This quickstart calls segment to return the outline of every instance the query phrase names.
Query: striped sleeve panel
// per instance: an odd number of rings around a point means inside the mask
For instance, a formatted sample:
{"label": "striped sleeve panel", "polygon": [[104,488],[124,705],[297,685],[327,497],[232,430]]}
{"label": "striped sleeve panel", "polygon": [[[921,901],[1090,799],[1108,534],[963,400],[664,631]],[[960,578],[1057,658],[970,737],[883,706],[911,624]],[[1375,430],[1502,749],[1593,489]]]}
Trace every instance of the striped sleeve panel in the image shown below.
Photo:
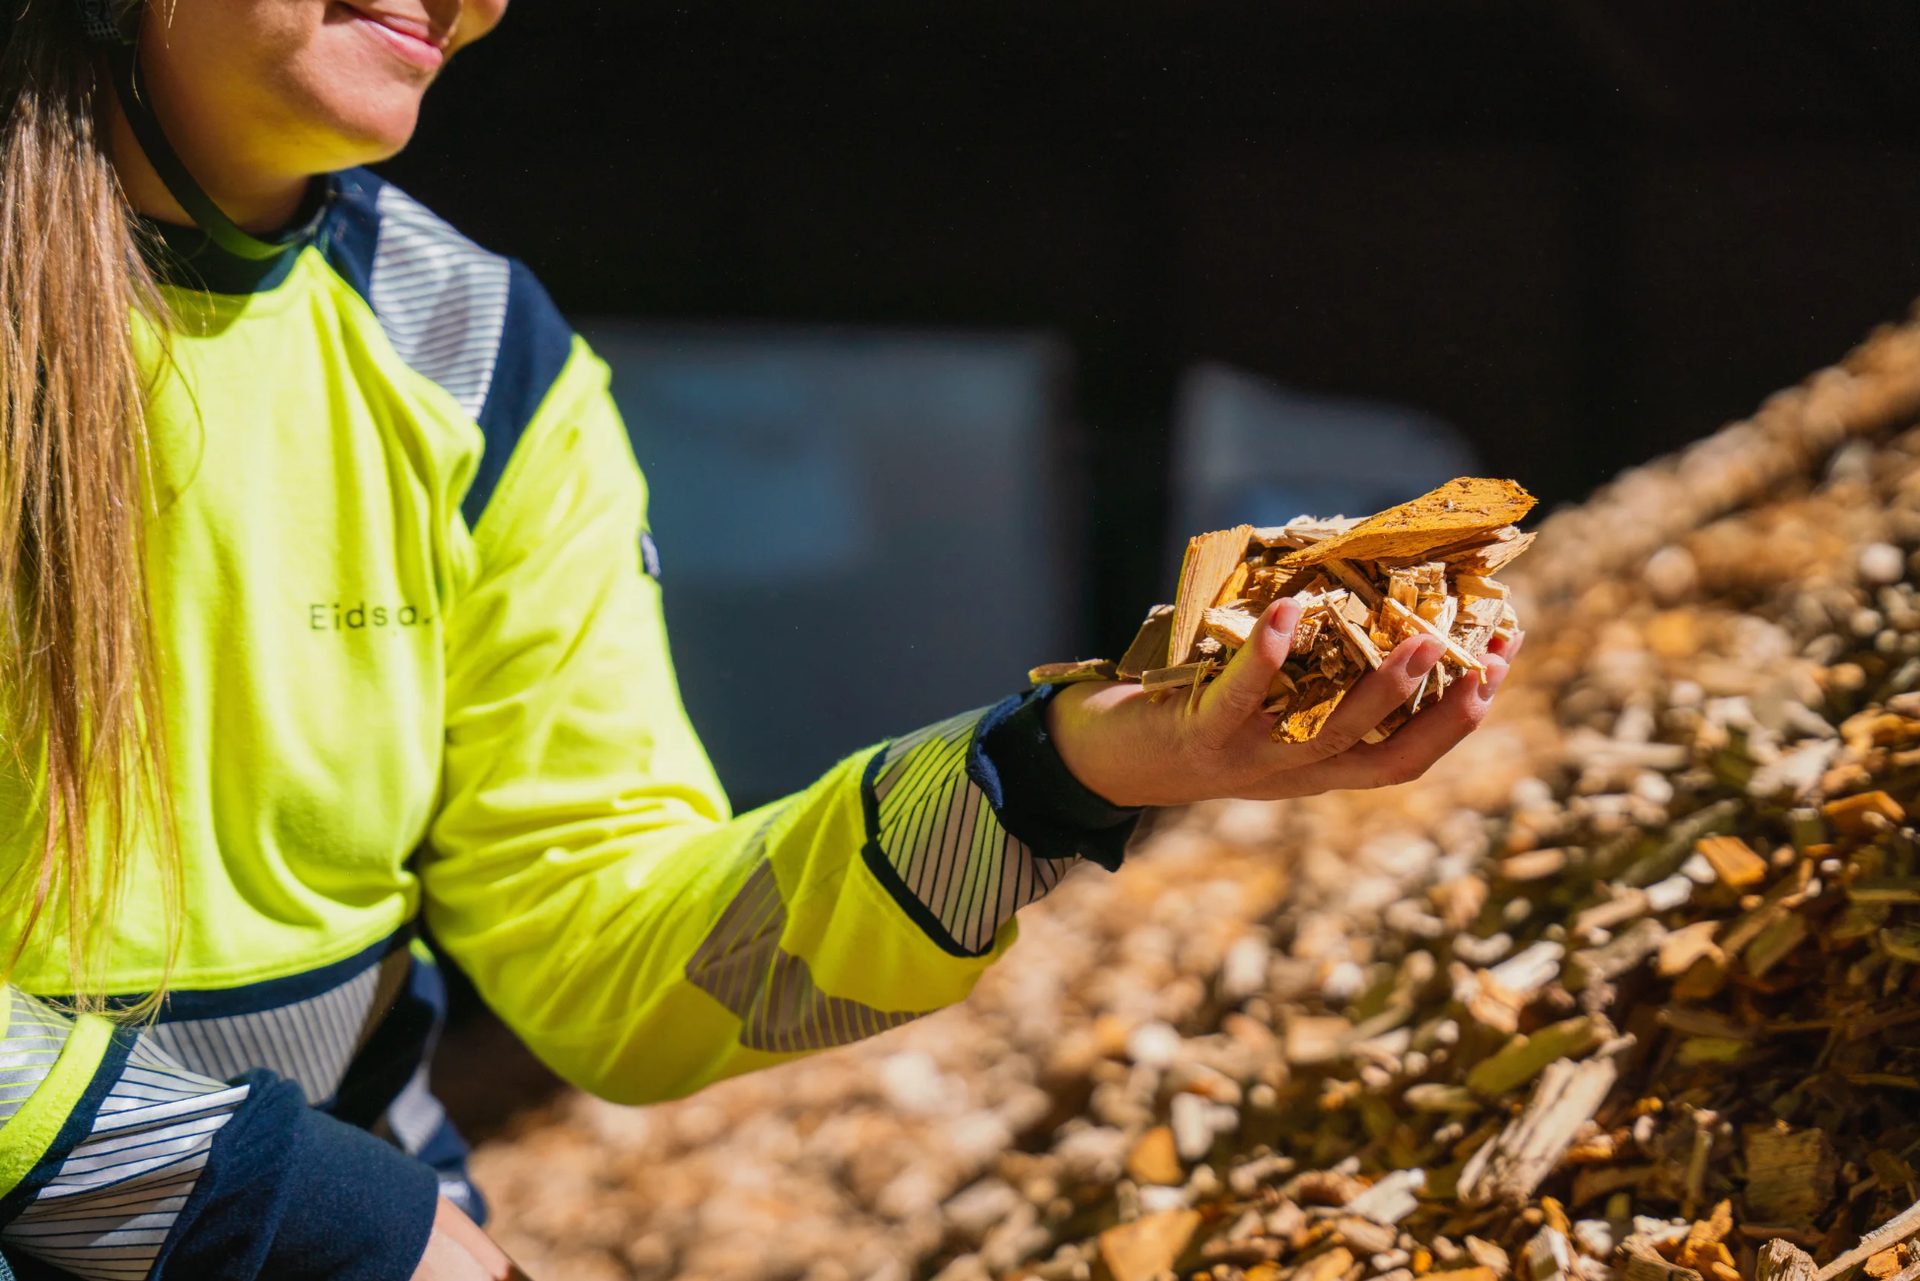
{"label": "striped sleeve panel", "polygon": [[868,861],[936,942],[959,955],[979,956],[990,950],[997,930],[1021,908],[1047,894],[1078,860],[1039,858],[1002,827],[992,804],[967,770],[984,710],[963,714],[889,743],[875,758],[866,783],[872,842]]}
{"label": "striped sleeve panel", "polygon": [[391,1003],[411,964],[407,950],[400,948],[332,987],[307,998],[239,1014],[185,1018],[158,1024],[142,1033],[144,1040],[193,1072],[212,1079],[230,1079],[263,1067],[299,1086],[309,1104],[321,1104],[335,1097],[353,1060]]}
{"label": "striped sleeve panel", "polygon": [[66,1041],[70,1023],[40,1002],[13,989],[7,989],[8,1016],[4,1024],[5,1034],[0,1039],[0,1125],[12,1118],[33,1094],[52,1069]]}
{"label": "striped sleeve panel", "polygon": [[484,251],[396,187],[385,184],[377,196],[380,226],[370,281],[370,303],[396,351],[408,365],[445,388],[470,416],[478,416],[487,398],[506,323],[510,285],[509,260]]}
{"label": "striped sleeve panel", "polygon": [[575,333],[524,264],[482,248],[397,187],[364,170],[350,170],[334,176],[336,206],[326,233],[325,253],[332,268],[364,298],[396,355],[411,369],[442,388],[480,428],[484,445],[460,506],[471,528],[477,526],[522,434],[574,353]]}
{"label": "striped sleeve panel", "polygon": [[[102,1100],[89,1132],[64,1158],[24,1208],[0,1233],[6,1249],[45,1261],[88,1281],[116,1281],[147,1276],[193,1191],[216,1136],[246,1100],[250,1086],[224,1084],[188,1071],[144,1037],[134,1038],[123,1067]],[[40,1019],[58,1022],[59,1016],[32,1001]],[[21,1015],[15,1008],[15,1031]]]}
{"label": "striped sleeve panel", "polygon": [[[921,1016],[921,1012],[881,1010],[857,1001],[829,995],[816,986],[809,963],[780,946],[789,914],[772,864],[760,857],[755,869],[721,915],[710,934],[687,964],[686,977],[741,1021],[740,1043],[750,1049],[781,1053],[821,1050],[876,1035]],[[766,833],[764,826],[754,840],[754,854],[763,857]]]}

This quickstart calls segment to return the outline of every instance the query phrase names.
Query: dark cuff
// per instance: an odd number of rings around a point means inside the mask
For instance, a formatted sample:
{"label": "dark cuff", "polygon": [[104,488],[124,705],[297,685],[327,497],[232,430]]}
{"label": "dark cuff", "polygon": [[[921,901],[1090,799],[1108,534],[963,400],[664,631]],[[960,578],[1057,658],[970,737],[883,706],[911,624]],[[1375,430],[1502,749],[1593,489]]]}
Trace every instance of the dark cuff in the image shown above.
{"label": "dark cuff", "polygon": [[275,1281],[384,1281],[412,1276],[425,1251],[436,1213],[437,1181],[432,1170],[365,1132],[308,1107],[297,1087],[268,1073],[256,1071],[244,1078],[252,1088],[245,1105],[219,1133],[197,1186],[153,1272],[153,1277],[249,1281],[270,1276]]}
{"label": "dark cuff", "polygon": [[968,773],[991,802],[1002,826],[1041,858],[1065,858],[1081,856],[1110,870],[1118,870],[1141,810],[1116,807],[1085,787],[1066,767],[1047,732],[1044,708],[1060,686],[1043,686],[1006,699],[989,710],[977,729],[968,762]]}

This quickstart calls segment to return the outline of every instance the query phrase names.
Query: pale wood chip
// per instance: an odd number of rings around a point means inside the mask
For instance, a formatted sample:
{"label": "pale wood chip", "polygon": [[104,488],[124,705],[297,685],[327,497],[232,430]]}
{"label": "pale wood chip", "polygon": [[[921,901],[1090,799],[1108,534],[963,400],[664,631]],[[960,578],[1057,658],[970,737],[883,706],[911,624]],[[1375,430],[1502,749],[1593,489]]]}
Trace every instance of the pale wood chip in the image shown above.
{"label": "pale wood chip", "polygon": [[1175,600],[1175,611],[1169,647],[1169,663],[1176,666],[1189,661],[1194,643],[1199,633],[1204,610],[1213,604],[1221,587],[1242,563],[1252,531],[1251,525],[1240,525],[1228,530],[1215,531],[1190,538],[1182,563]]}
{"label": "pale wood chip", "polygon": [[1206,634],[1224,646],[1237,650],[1246,646],[1259,619],[1254,615],[1242,609],[1217,606],[1206,610],[1203,616],[1202,627]]}
{"label": "pale wood chip", "polygon": [[1116,664],[1110,660],[1100,659],[1089,659],[1070,662],[1044,664],[1031,669],[1027,675],[1031,685],[1064,684],[1085,681],[1109,681],[1117,678]]}
{"label": "pale wood chip", "polygon": [[1138,631],[1117,665],[1117,673],[1121,679],[1138,680],[1146,671],[1167,666],[1172,629],[1174,607],[1170,605],[1156,605],[1149,612]]}

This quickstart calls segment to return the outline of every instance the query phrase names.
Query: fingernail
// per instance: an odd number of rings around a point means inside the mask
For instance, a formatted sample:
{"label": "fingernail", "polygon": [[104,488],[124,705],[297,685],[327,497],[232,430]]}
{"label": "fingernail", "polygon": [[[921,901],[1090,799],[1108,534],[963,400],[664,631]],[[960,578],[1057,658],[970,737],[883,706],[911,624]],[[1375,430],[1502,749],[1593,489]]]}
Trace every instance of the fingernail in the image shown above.
{"label": "fingernail", "polygon": [[1422,640],[1409,657],[1407,667],[1409,674],[1415,677],[1422,677],[1435,667],[1442,655],[1442,645],[1428,637]]}
{"label": "fingernail", "polygon": [[1293,599],[1288,597],[1276,603],[1268,617],[1270,627],[1277,632],[1291,634],[1297,623],[1298,610],[1288,611],[1286,607]]}
{"label": "fingernail", "polygon": [[1484,660],[1487,669],[1486,676],[1478,685],[1475,695],[1483,701],[1490,700],[1508,673],[1510,664],[1508,660],[1490,655]]}

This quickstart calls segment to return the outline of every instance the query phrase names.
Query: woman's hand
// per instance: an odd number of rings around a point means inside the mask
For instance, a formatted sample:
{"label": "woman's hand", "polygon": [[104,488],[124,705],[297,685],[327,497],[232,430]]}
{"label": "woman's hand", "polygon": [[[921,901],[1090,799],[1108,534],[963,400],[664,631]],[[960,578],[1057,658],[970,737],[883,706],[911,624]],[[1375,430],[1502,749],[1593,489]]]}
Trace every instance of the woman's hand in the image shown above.
{"label": "woman's hand", "polygon": [[528,1281],[527,1277],[469,1217],[443,1197],[439,1200],[432,1234],[425,1253],[411,1281]]}
{"label": "woman's hand", "polygon": [[1347,694],[1316,738],[1302,744],[1275,743],[1269,735],[1276,717],[1262,711],[1272,677],[1286,659],[1302,607],[1285,597],[1266,610],[1249,640],[1190,709],[1185,690],[1155,704],[1137,684],[1083,683],[1067,686],[1047,704],[1048,729],[1065,764],[1084,786],[1117,806],[1167,806],[1223,797],[1278,799],[1341,789],[1377,787],[1416,779],[1480,724],[1523,638],[1493,644],[1486,656],[1487,679],[1457,678],[1440,701],[1428,705],[1388,739],[1369,745],[1363,737],[1409,697],[1440,656],[1441,644],[1432,636],[1406,639]]}

